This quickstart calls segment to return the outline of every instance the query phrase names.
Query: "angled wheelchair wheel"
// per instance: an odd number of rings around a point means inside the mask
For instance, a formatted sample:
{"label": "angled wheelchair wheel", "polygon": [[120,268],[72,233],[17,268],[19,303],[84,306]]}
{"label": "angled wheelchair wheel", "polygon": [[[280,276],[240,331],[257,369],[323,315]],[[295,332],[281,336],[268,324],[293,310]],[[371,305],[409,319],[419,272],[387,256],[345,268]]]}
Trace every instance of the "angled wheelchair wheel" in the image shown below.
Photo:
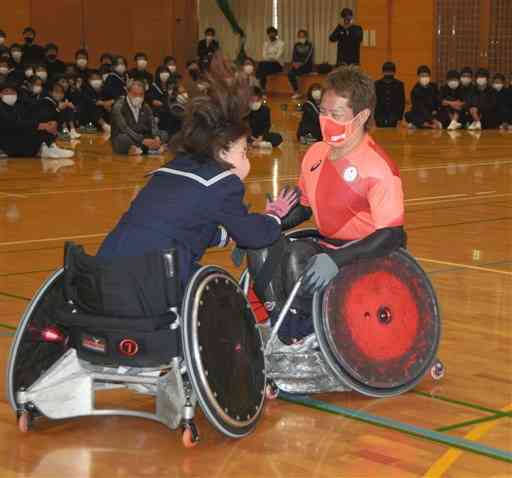
{"label": "angled wheelchair wheel", "polygon": [[250,433],[255,427],[260,417],[264,404],[266,379],[262,340],[250,306],[246,297],[236,281],[225,270],[212,266],[206,266],[197,271],[187,286],[182,307],[182,340],[183,352],[189,378],[205,416],[219,431],[233,438],[240,438]]}
{"label": "angled wheelchair wheel", "polygon": [[386,397],[400,394],[414,387],[431,368],[436,360],[441,331],[441,321],[439,307],[435,293],[427,276],[415,260],[405,250],[399,250],[386,257],[357,263],[344,267],[324,291],[315,295],[313,303],[313,317],[315,329],[322,353],[333,373],[341,380],[355,390],[366,395],[377,397]]}
{"label": "angled wheelchair wheel", "polygon": [[20,411],[16,399],[16,393],[31,386],[67,349],[67,339],[60,329],[55,326],[54,311],[64,303],[63,288],[63,272],[61,268],[46,280],[29,303],[21,319],[13,340],[7,364],[7,390],[9,402],[14,410]]}

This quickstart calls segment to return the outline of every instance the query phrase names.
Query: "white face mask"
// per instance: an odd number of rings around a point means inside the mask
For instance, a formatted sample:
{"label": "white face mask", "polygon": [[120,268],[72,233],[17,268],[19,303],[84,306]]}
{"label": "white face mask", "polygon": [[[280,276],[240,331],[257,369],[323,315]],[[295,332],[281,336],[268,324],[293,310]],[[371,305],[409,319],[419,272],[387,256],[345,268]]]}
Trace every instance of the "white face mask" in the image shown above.
{"label": "white face mask", "polygon": [[5,75],[7,75],[9,71],[10,70],[6,67],[0,67],[0,74]]}
{"label": "white face mask", "polygon": [[262,101],[257,101],[259,102],[252,102],[250,105],[250,109],[253,111],[258,111],[262,106]]}
{"label": "white face mask", "polygon": [[476,81],[477,85],[482,86],[486,86],[488,81],[487,78],[483,77],[480,77],[476,79]]}
{"label": "white face mask", "polygon": [[16,94],[9,94],[7,95],[3,95],[2,97],[2,101],[6,104],[10,106],[12,106],[17,102],[17,98],[18,98]]}
{"label": "white face mask", "polygon": [[493,86],[494,89],[499,92],[500,91],[504,88],[504,84],[500,83],[494,83]]}
{"label": "white face mask", "polygon": [[148,62],[146,60],[140,59],[142,60],[137,60],[137,66],[142,69],[147,67]]}
{"label": "white face mask", "polygon": [[178,95],[176,99],[180,104],[184,104],[188,101],[188,97],[189,98],[187,93],[182,93]]}
{"label": "white face mask", "polygon": [[317,89],[312,91],[311,95],[314,100],[320,100],[322,97],[322,90],[319,90]]}
{"label": "white face mask", "polygon": [[46,81],[48,77],[48,75],[46,71],[38,71],[40,72],[36,72],[36,76],[38,76],[42,81]]}
{"label": "white face mask", "polygon": [[86,66],[88,62],[87,59],[83,58],[78,58],[76,62],[77,66],[82,67],[82,68]]}
{"label": "white face mask", "polygon": [[212,42],[214,39],[214,37],[209,35],[207,36],[206,37],[207,42]]}
{"label": "white face mask", "polygon": [[13,59],[18,60],[20,60],[22,56],[22,52],[20,51],[13,51],[11,54]]}
{"label": "white face mask", "polygon": [[305,44],[307,40],[304,38],[299,38],[298,41],[298,43]]}
{"label": "white face mask", "polygon": [[159,75],[161,82],[166,83],[170,77],[170,73],[160,73],[160,77]]}
{"label": "white face mask", "polygon": [[175,73],[177,69],[176,65],[170,65],[169,64],[168,69],[171,73]]}
{"label": "white face mask", "polygon": [[34,71],[32,70],[26,70],[25,73],[25,77],[28,78],[32,77],[34,75]]}
{"label": "white face mask", "polygon": [[463,76],[462,78],[461,76],[461,82],[463,86],[467,86],[471,84],[472,82],[472,78],[467,76]]}
{"label": "white face mask", "polygon": [[452,89],[457,89],[459,86],[459,81],[457,80],[452,80],[448,81],[448,86]]}
{"label": "white face mask", "polygon": [[37,95],[42,93],[43,88],[42,87],[41,85],[34,85],[32,89],[33,93]]}
{"label": "white face mask", "polygon": [[254,72],[254,66],[251,64],[248,64],[244,65],[244,72],[248,75],[252,75]]}
{"label": "white face mask", "polygon": [[144,98],[142,97],[129,97],[131,102],[134,107],[140,107],[143,103],[144,102]]}
{"label": "white face mask", "polygon": [[430,81],[430,77],[428,76],[422,76],[419,78],[419,82],[422,86],[426,86],[429,85]]}
{"label": "white face mask", "polygon": [[118,64],[115,68],[116,73],[120,74],[118,75],[123,75],[125,73],[126,69],[125,65],[123,64],[119,65]]}
{"label": "white face mask", "polygon": [[90,84],[93,89],[100,89],[102,85],[102,80],[97,79],[95,80],[90,80]]}

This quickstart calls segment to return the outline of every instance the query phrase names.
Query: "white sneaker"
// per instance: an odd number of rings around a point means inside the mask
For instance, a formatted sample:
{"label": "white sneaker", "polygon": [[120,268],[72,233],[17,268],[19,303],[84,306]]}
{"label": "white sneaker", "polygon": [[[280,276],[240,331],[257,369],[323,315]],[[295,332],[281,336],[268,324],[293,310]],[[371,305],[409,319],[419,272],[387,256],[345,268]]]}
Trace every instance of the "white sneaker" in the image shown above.
{"label": "white sneaker", "polygon": [[79,133],[74,129],[73,128],[70,132],[70,137],[72,140],[77,139],[79,139],[81,136],[81,134]]}
{"label": "white sneaker", "polygon": [[468,126],[468,130],[480,130],[482,129],[481,122],[479,121],[474,121]]}
{"label": "white sneaker", "polygon": [[42,158],[43,172],[55,173],[63,167],[72,166],[75,164],[74,160],[70,159],[61,158],[57,159],[46,158]]}
{"label": "white sneaker", "polygon": [[416,126],[412,123],[408,123],[407,126],[409,129],[416,129]]}
{"label": "white sneaker", "polygon": [[452,120],[450,124],[447,128],[447,130],[456,130],[461,128],[462,127],[461,123],[457,122],[456,120]]}
{"label": "white sneaker", "polygon": [[74,156],[74,152],[70,150],[61,148],[54,143],[48,148],[44,142],[41,148],[41,157],[56,159],[72,158]]}

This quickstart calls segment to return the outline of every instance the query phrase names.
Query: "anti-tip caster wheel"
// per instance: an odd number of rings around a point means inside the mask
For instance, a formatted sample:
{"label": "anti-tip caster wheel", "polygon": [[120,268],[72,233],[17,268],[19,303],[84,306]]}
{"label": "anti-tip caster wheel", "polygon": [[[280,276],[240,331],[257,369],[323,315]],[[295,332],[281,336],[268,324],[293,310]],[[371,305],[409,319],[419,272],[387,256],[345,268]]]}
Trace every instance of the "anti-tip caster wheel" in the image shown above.
{"label": "anti-tip caster wheel", "polygon": [[30,431],[32,427],[32,417],[31,413],[27,410],[24,410],[18,414],[18,420],[17,418],[19,432],[26,433]]}
{"label": "anti-tip caster wheel", "polygon": [[184,448],[191,448],[196,447],[200,440],[199,432],[194,422],[190,422],[183,425],[182,441]]}
{"label": "anti-tip caster wheel", "polygon": [[443,363],[438,358],[431,368],[430,372],[433,379],[437,381],[443,378],[445,374],[445,367]]}
{"label": "anti-tip caster wheel", "polygon": [[278,398],[279,394],[279,389],[275,383],[274,381],[268,381],[268,382],[265,388],[265,395],[267,400],[274,400]]}

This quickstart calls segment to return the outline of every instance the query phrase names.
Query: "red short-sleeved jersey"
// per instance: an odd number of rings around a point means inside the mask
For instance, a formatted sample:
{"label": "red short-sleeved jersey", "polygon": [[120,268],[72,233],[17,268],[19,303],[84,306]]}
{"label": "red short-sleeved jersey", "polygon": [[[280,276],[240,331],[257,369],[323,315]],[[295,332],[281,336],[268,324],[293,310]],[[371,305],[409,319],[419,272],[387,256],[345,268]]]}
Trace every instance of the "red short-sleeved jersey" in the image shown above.
{"label": "red short-sleeved jersey", "polygon": [[348,155],[334,162],[329,159],[330,146],[325,143],[317,143],[310,148],[303,159],[299,184],[302,193],[301,204],[312,208],[315,220],[321,234],[332,239],[347,240],[360,240],[381,228],[401,226],[404,220],[404,202],[402,184],[397,166],[368,134],[367,134],[362,143]]}

